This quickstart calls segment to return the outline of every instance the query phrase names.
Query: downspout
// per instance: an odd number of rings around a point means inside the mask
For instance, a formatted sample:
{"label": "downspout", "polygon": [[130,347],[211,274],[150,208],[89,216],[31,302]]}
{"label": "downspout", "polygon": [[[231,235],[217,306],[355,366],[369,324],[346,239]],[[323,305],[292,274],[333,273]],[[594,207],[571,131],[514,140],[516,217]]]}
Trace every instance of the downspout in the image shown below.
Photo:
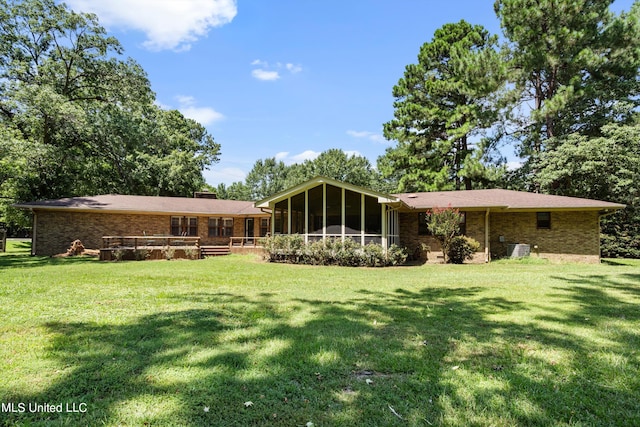
{"label": "downspout", "polygon": [[491,262],[490,261],[490,241],[489,237],[490,233],[489,231],[490,223],[489,216],[490,212],[490,208],[487,208],[485,216],[485,263]]}

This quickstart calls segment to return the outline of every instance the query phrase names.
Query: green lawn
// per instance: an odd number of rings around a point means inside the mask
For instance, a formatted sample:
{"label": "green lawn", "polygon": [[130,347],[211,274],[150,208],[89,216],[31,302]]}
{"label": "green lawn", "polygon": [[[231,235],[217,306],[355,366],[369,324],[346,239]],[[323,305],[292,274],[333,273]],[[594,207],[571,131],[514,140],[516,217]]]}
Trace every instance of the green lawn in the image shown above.
{"label": "green lawn", "polygon": [[[640,262],[630,261],[593,265],[498,262],[487,265],[432,265],[378,269],[362,269],[266,264],[250,256],[230,256],[197,261],[160,261],[105,263],[86,258],[53,259],[28,256],[28,245],[12,242],[8,254],[0,254],[0,417],[1,425],[192,425],[369,426],[509,426],[520,425],[599,426],[640,426]],[[30,413],[29,403],[59,405],[86,412]]]}

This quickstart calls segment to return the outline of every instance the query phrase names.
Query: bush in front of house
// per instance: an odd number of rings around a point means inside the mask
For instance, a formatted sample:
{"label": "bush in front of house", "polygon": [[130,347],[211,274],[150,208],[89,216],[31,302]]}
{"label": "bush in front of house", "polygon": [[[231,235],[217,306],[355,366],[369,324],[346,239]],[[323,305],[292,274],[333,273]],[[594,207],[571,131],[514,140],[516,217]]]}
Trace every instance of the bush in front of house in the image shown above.
{"label": "bush in front of house", "polygon": [[461,264],[466,260],[471,260],[480,247],[480,243],[474,239],[467,236],[455,236],[450,240],[447,255],[448,261],[454,264]]}
{"label": "bush in front of house", "polygon": [[277,235],[272,237],[267,237],[262,240],[262,244],[265,250],[267,260],[271,262],[278,262],[297,263],[300,258],[304,255],[304,248],[305,244],[303,236],[297,235]]}
{"label": "bush in front of house", "polygon": [[363,246],[351,239],[330,238],[305,244],[303,236],[297,235],[279,235],[263,239],[263,245],[265,249],[265,258],[271,262],[278,262],[315,265],[357,266],[376,267],[400,265],[406,261],[407,255],[405,250],[395,245],[391,245],[385,254],[381,246],[373,243]]}

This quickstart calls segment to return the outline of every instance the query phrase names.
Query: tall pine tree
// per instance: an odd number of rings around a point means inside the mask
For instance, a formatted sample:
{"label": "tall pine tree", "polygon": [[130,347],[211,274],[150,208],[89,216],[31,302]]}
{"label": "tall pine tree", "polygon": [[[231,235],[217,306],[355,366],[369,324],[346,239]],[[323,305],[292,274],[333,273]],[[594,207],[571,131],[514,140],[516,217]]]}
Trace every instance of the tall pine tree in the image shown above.
{"label": "tall pine tree", "polygon": [[397,146],[389,149],[379,160],[379,168],[385,178],[397,178],[399,191],[421,191],[464,188],[468,189],[489,184],[499,170],[486,164],[485,159],[492,146],[480,138],[481,131],[490,128],[497,120],[499,108],[494,98],[504,82],[504,70],[496,45],[497,38],[491,35],[481,26],[474,26],[464,21],[445,25],[436,31],[432,40],[421,47],[417,64],[407,65],[404,75],[393,89],[395,118],[383,126],[386,139],[398,141]]}

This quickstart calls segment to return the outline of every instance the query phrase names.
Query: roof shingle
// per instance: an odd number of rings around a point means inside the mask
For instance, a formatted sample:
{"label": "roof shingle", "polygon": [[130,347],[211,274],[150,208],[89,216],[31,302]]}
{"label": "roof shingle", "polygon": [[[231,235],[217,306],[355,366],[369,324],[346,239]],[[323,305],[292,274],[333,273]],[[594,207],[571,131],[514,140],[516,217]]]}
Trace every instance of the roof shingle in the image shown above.
{"label": "roof shingle", "polygon": [[583,210],[620,209],[625,207],[625,205],[603,201],[581,198],[551,195],[499,189],[478,190],[411,193],[394,194],[412,209],[425,209],[450,206],[454,208],[467,209],[484,209],[489,208],[514,210],[519,209],[570,209]]}
{"label": "roof shingle", "polygon": [[75,197],[16,204],[17,207],[34,209],[57,210],[95,211],[114,212],[138,212],[161,213],[200,214],[209,215],[213,214],[226,215],[251,215],[264,214],[261,210],[253,206],[253,202],[215,199],[152,196],[118,195],[102,195],[82,197]]}

